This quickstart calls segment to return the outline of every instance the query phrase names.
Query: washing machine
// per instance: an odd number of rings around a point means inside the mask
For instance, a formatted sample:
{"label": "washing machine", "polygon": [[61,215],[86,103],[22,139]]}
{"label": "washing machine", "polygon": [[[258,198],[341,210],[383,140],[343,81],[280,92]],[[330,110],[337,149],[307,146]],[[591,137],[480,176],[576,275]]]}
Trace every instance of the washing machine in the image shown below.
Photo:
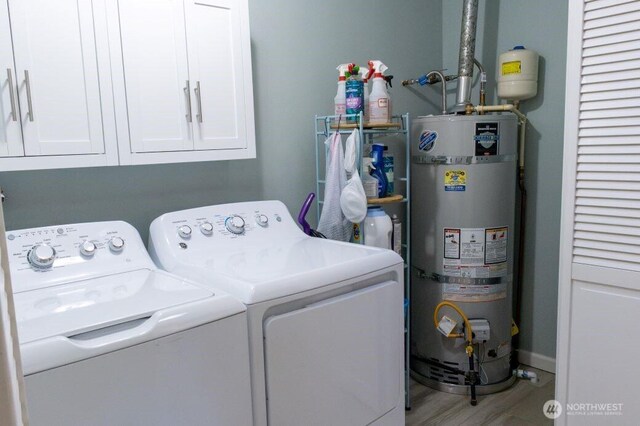
{"label": "washing machine", "polygon": [[404,425],[403,352],[403,291],[404,269],[402,258],[392,251],[310,237],[299,229],[284,204],[278,201],[260,201],[211,206],[168,213],[154,220],[150,228],[149,251],[157,266],[208,286],[219,287],[247,305],[254,419],[255,425]]}
{"label": "washing machine", "polygon": [[127,223],[116,221],[45,227],[6,232],[29,417],[31,425],[252,425],[252,415],[246,309],[242,303],[213,287],[205,288],[157,269],[150,258],[137,231]]}

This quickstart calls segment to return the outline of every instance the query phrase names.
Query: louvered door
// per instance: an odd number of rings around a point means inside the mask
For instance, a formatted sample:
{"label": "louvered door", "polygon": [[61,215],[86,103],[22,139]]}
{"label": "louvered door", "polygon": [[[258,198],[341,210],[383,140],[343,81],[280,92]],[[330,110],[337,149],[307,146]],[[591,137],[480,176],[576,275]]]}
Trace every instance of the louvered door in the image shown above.
{"label": "louvered door", "polygon": [[[587,403],[622,403],[622,417],[606,417],[628,423],[640,415],[640,381],[638,329],[640,322],[640,0],[569,0],[569,10],[563,201],[561,236],[561,260],[559,286],[559,315],[556,398],[564,404]],[[572,412],[572,406],[564,405],[565,413],[559,419],[560,424],[602,424],[603,417],[590,415],[567,415],[567,411]]]}

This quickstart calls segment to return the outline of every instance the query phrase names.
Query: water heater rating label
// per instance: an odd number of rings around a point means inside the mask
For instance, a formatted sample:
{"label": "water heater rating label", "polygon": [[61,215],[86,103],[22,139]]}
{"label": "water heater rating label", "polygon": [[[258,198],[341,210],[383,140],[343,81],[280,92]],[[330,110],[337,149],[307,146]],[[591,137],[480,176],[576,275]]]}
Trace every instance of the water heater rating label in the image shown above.
{"label": "water heater rating label", "polygon": [[508,226],[491,228],[443,228],[443,271],[444,275],[469,278],[485,278],[502,277],[507,275]]}

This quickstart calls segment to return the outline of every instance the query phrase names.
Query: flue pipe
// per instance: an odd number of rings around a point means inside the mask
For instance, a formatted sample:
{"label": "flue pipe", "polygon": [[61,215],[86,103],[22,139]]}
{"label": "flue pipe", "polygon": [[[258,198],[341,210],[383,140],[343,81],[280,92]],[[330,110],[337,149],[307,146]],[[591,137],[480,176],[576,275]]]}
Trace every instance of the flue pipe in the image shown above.
{"label": "flue pipe", "polygon": [[461,27],[460,46],[459,51],[458,80],[456,103],[456,110],[463,113],[467,104],[471,104],[471,93],[474,63],[476,30],[477,26],[478,6],[478,0],[464,0]]}

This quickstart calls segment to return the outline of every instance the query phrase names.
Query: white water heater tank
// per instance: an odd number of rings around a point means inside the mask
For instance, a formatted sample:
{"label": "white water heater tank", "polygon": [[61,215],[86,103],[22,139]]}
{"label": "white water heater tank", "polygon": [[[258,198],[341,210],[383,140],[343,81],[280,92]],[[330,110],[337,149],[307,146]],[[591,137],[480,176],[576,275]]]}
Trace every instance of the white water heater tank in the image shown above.
{"label": "white water heater tank", "polygon": [[533,97],[537,95],[538,62],[539,56],[537,52],[526,49],[522,46],[516,46],[511,50],[504,53],[499,56],[497,83],[497,92],[499,98],[510,100],[525,100]]}

